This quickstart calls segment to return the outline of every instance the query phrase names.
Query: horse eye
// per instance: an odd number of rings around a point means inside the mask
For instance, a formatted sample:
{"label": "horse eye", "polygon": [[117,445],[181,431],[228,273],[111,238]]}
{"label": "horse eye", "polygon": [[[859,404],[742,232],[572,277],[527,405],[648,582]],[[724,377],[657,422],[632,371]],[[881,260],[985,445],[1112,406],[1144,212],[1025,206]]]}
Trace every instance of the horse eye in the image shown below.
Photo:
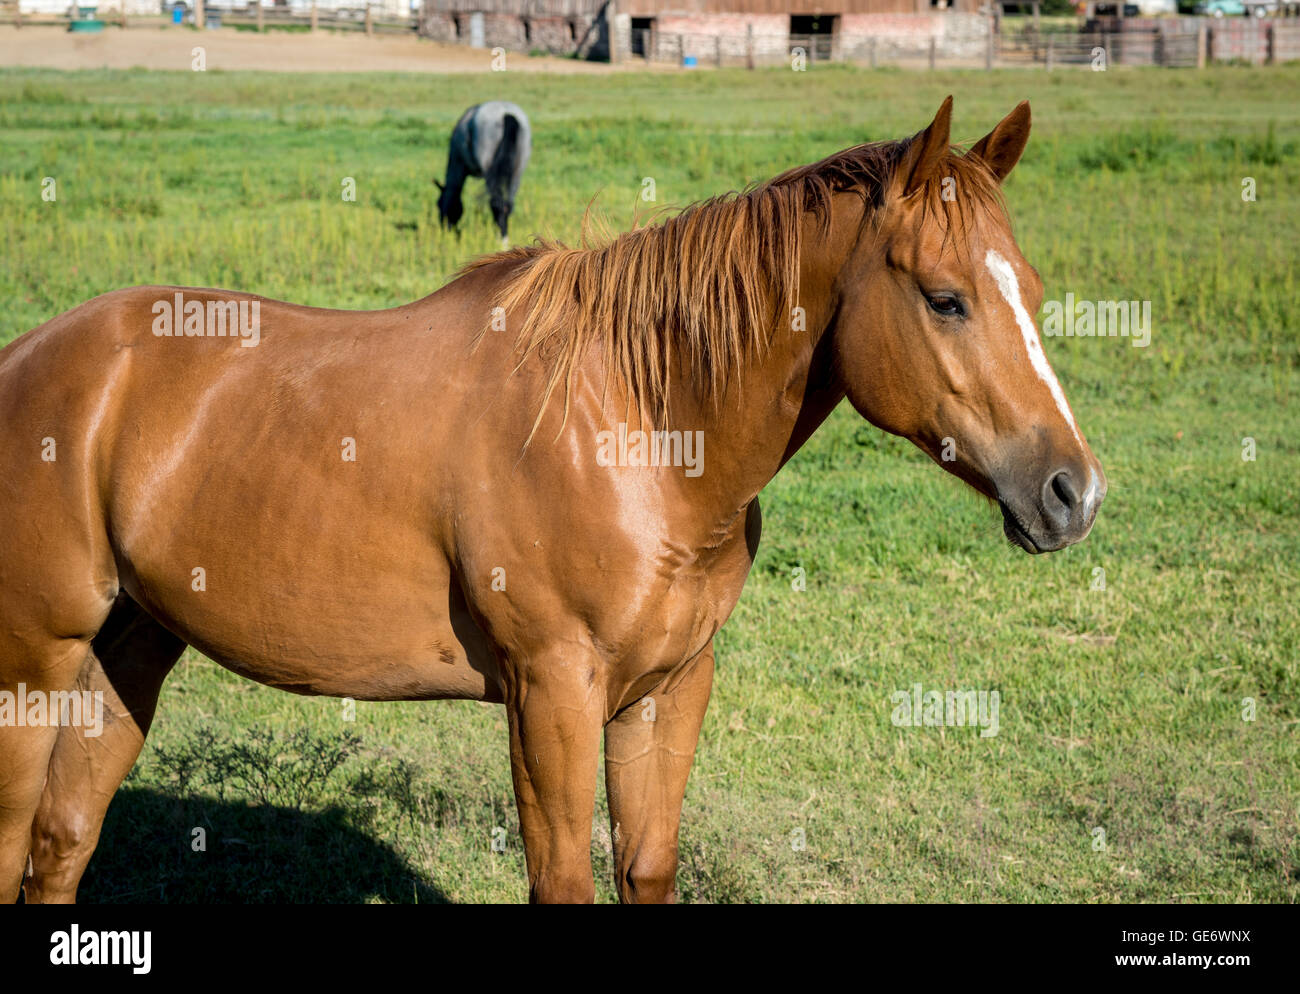
{"label": "horse eye", "polygon": [[957,297],[949,294],[939,294],[931,295],[927,294],[926,299],[932,310],[943,316],[964,316],[964,310],[960,301]]}

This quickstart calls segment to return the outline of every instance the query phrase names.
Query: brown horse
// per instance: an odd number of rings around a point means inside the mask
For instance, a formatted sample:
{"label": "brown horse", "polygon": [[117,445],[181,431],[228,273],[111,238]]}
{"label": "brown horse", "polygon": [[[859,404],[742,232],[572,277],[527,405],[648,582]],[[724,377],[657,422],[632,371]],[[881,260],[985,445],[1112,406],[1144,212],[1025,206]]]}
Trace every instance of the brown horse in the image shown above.
{"label": "brown horse", "polygon": [[[51,320],[0,351],[0,866],[0,899],[72,901],[109,802],[141,750],[164,679],[188,643],[240,675],[296,693],[378,700],[472,699],[506,704],[513,778],[533,900],[592,901],[589,847],[602,734],[619,896],[628,902],[674,898],[679,810],[714,675],[713,638],[736,604],[760,539],[759,492],[845,395],[868,421],[906,438],[1001,507],[1006,535],[1031,553],[1061,549],[1087,535],[1107,486],[1043,354],[1033,320],[1042,284],[1014,243],[999,189],[1028,140],[1030,109],[1023,103],[963,157],[949,146],[950,98],[927,129],[908,140],[860,146],[588,250],[543,244],[488,257],[432,296],[388,311],[319,310],[223,291],[146,286],[106,294]],[[73,691],[102,692],[102,735],[69,719]]]}

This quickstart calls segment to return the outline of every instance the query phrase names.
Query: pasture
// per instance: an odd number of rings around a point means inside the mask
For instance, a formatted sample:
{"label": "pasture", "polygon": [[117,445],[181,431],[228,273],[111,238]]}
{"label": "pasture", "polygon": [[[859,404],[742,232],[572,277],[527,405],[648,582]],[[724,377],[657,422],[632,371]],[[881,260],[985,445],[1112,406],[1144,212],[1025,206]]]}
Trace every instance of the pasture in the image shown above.
{"label": "pasture", "polygon": [[[1,344],[93,295],[133,283],[230,287],[322,307],[381,308],[422,297],[498,240],[472,184],[461,238],[439,230],[432,177],[442,175],[450,129],[466,105],[493,97],[518,102],[532,118],[534,150],[510,227],[516,243],[536,232],[576,241],[590,201],[620,230],[656,209],[739,188],[860,141],[902,137],[926,125],[946,93],[955,93],[954,136],[976,140],[1024,97],[1033,103],[1034,135],[1005,189],[1021,248],[1055,299],[1151,301],[1151,344],[1120,338],[1046,338],[1043,344],[1111,486],[1091,537],[1068,551],[1032,559],[1005,541],[998,513],[909,445],[868,425],[845,403],[763,493],[764,541],[743,598],[717,643],[717,678],[683,812],[679,894],[690,902],[1295,902],[1300,895],[1300,415],[1296,235],[1300,214],[1300,68],[917,74],[846,69],[547,76],[512,73],[452,76],[0,70]],[[82,901],[521,901],[527,892],[501,707],[462,702],[357,705],[351,722],[340,700],[295,697],[242,680],[191,651],[167,681],[149,746],[115,802],[81,890]],[[914,687],[999,691],[999,730],[895,726],[891,694]],[[613,899],[603,791],[592,844],[599,900]],[[190,846],[196,827],[206,829],[206,852]],[[245,509],[226,508],[233,533]]]}

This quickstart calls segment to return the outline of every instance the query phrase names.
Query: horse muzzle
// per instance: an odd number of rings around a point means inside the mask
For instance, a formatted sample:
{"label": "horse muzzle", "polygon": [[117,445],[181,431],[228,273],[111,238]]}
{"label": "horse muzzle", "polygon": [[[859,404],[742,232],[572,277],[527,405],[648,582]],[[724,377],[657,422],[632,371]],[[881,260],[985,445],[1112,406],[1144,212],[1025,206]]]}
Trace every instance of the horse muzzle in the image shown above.
{"label": "horse muzzle", "polygon": [[1034,483],[999,490],[998,502],[1003,516],[1005,535],[1015,544],[1032,554],[1057,551],[1080,541],[1089,534],[1107,490],[1107,481],[1099,463],[1094,458],[1087,464],[1059,467],[1037,477]]}

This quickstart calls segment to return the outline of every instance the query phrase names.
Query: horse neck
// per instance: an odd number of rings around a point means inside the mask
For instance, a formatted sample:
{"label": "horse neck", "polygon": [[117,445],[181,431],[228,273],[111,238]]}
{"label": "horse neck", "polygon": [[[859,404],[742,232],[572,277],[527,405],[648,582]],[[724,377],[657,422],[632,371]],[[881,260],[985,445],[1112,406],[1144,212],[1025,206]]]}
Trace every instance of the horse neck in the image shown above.
{"label": "horse neck", "polygon": [[836,197],[829,231],[821,229],[812,215],[805,215],[801,241],[799,307],[803,308],[802,323],[787,314],[770,331],[769,346],[761,356],[746,362],[716,409],[704,400],[697,412],[706,425],[704,473],[722,483],[716,490],[722,511],[746,506],[829,415],[845,394],[835,372],[831,330],[838,303],[838,275],[855,242],[862,210],[856,199]]}
{"label": "horse neck", "polygon": [[469,146],[466,138],[454,135],[449,152],[443,187],[459,196],[466,180],[467,174],[465,163],[465,157],[469,152]]}
{"label": "horse neck", "polygon": [[464,166],[460,162],[449,163],[443,185],[445,190],[459,199],[461,197],[466,178]]}

